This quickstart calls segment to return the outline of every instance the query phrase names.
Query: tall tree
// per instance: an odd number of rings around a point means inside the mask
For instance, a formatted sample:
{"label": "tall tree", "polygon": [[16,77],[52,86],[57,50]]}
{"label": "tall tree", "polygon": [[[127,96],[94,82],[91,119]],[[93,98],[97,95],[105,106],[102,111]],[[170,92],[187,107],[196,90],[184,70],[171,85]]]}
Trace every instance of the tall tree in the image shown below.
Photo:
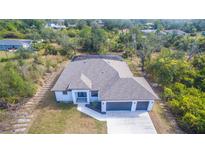
{"label": "tall tree", "polygon": [[195,55],[200,51],[198,43],[194,40],[193,42],[188,45],[188,60],[193,59],[191,58],[195,56],[193,55]]}
{"label": "tall tree", "polygon": [[104,29],[96,28],[97,29],[93,29],[92,32],[92,47],[93,51],[100,51],[100,52],[104,50],[106,46],[108,38],[107,35],[106,31]]}
{"label": "tall tree", "polygon": [[141,70],[144,71],[145,64],[150,58],[151,53],[159,48],[160,44],[160,40],[158,39],[156,34],[152,33],[148,34],[149,35],[143,36],[142,33],[138,30],[140,29],[135,29],[131,31],[132,37],[132,45],[135,50],[141,61]]}

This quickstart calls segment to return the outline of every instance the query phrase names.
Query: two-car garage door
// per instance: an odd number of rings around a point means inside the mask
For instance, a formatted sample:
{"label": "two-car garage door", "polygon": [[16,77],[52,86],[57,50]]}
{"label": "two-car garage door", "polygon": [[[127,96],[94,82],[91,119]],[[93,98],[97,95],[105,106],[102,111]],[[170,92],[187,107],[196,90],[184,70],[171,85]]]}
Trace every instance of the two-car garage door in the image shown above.
{"label": "two-car garage door", "polygon": [[[131,110],[132,106],[132,102],[107,102],[106,105],[106,110],[109,111],[124,110],[132,111]],[[136,110],[146,110],[148,109],[149,101],[138,101],[137,103]]]}
{"label": "two-car garage door", "polygon": [[108,111],[121,110],[131,110],[132,104],[132,102],[107,102],[106,106],[106,110]]}

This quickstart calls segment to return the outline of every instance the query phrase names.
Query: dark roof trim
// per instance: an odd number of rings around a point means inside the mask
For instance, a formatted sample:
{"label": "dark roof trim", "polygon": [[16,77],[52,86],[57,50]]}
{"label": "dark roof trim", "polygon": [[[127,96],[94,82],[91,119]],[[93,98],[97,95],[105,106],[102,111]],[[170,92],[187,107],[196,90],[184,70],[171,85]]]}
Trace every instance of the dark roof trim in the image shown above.
{"label": "dark roof trim", "polygon": [[108,55],[110,54],[102,55],[95,54],[91,55],[82,55],[76,56],[71,60],[74,61],[78,61],[88,59],[107,59],[112,60],[123,61],[123,58],[121,56],[115,55]]}

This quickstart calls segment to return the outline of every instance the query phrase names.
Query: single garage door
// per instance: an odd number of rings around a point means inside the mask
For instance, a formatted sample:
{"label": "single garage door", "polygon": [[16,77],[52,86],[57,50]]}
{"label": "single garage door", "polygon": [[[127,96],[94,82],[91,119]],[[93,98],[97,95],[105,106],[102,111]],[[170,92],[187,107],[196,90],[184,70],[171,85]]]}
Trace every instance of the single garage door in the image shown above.
{"label": "single garage door", "polygon": [[132,104],[132,102],[107,102],[106,105],[106,110],[108,111],[123,110],[131,110]]}
{"label": "single garage door", "polygon": [[147,110],[149,103],[149,101],[140,101],[136,103],[138,104],[137,105],[136,110]]}

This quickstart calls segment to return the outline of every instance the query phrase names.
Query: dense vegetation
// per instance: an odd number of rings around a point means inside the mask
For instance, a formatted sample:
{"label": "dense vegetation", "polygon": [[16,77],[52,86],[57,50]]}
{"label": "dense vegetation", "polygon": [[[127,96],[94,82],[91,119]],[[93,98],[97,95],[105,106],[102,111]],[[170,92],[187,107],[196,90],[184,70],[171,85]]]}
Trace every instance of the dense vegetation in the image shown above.
{"label": "dense vegetation", "polygon": [[201,55],[195,56],[193,60],[187,62],[187,58],[183,55],[179,55],[179,53],[175,51],[176,52],[165,49],[158,57],[151,61],[147,67],[147,71],[151,74],[153,80],[154,80],[161,84],[164,90],[162,96],[168,103],[168,105],[172,111],[176,116],[180,126],[187,132],[192,133],[204,133],[205,131],[205,86],[204,88],[205,82],[205,64],[204,66],[205,54]]}
{"label": "dense vegetation", "polygon": [[0,79],[0,101],[5,103],[14,104],[20,102],[23,98],[32,96],[35,92],[37,88],[38,85],[42,84],[42,78],[45,73],[53,71],[56,67],[63,59],[62,57],[58,56],[41,55],[36,53],[30,53],[23,51],[18,51],[12,57],[12,61],[9,61],[0,63],[0,72],[1,70]]}

